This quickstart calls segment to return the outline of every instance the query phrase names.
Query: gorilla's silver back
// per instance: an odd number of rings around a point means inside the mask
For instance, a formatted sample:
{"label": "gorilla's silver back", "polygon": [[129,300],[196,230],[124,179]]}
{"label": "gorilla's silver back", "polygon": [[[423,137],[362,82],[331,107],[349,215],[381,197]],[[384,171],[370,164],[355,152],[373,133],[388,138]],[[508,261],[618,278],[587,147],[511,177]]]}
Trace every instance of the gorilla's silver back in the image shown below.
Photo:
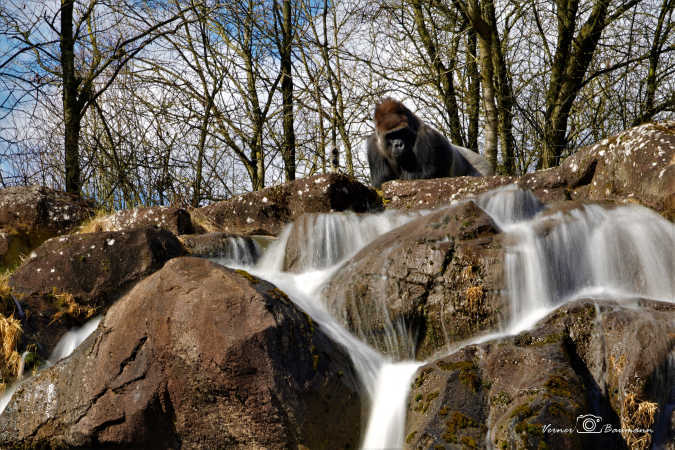
{"label": "gorilla's silver back", "polygon": [[461,155],[483,176],[489,176],[494,175],[494,171],[487,160],[482,156],[478,153],[466,148],[452,144],[451,143],[452,148],[460,152]]}

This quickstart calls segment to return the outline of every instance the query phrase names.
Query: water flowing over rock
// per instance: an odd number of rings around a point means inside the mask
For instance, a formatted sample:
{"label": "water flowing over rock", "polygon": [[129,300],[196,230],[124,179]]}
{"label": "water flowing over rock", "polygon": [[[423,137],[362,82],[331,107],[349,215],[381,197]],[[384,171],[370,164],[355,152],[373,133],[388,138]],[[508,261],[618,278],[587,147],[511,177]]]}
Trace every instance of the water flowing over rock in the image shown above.
{"label": "water flowing over rock", "polygon": [[39,447],[212,448],[258,449],[305,448],[355,448],[362,416],[359,390],[349,357],[278,289],[243,272],[238,273],[201,258],[184,257],[171,260],[163,269],[143,281],[109,310],[97,331],[68,359],[22,383],[0,418],[0,447]]}
{"label": "water flowing over rock", "polygon": [[327,268],[353,255],[367,244],[386,232],[408,222],[419,215],[418,213],[404,214],[393,211],[376,214],[357,214],[350,212],[326,214],[305,214],[301,216],[283,230],[278,239],[267,251],[261,265],[267,269],[297,272]]}
{"label": "water flowing over rock", "polygon": [[466,202],[455,206],[437,211],[397,228],[375,240],[342,266],[325,289],[323,294],[330,309],[356,334],[385,353],[400,358],[425,358],[448,344],[496,327],[503,321],[502,312],[507,304],[499,291],[504,288],[503,269],[503,249],[497,237],[498,231],[493,221],[474,202]]}
{"label": "water flowing over rock", "polygon": [[22,255],[28,255],[30,251],[38,246],[47,239],[70,231],[93,214],[94,208],[93,202],[81,199],[71,194],[37,186],[13,187],[0,190],[0,267],[10,267],[19,262]]}
{"label": "water flowing over rock", "polygon": [[150,226],[167,230],[176,235],[191,234],[194,230],[190,215],[185,209],[173,207],[159,206],[153,207],[139,207],[131,209],[119,211],[109,215],[95,218],[88,226],[90,232],[124,231],[128,231],[141,228],[146,228]]}
{"label": "water flowing over rock", "polygon": [[466,177],[450,178],[435,180],[400,180],[384,183],[382,187],[386,207],[400,209],[427,209],[447,204],[453,201],[474,197],[500,186],[515,183],[522,189],[531,190],[538,199],[546,203],[564,200],[613,200],[638,203],[653,209],[671,220],[675,220],[675,121],[644,124],[603,140],[595,145],[579,149],[558,167],[527,174],[519,178],[505,176],[483,177],[477,180]]}
{"label": "water flowing over rock", "polygon": [[258,234],[263,235],[277,235],[286,224],[291,222],[305,213],[318,213],[349,210],[360,212],[368,211],[381,205],[381,201],[374,190],[345,175],[339,174],[329,174],[310,177],[242,195],[192,211],[193,218],[208,231],[218,231],[244,235]]}
{"label": "water flowing over rock", "polygon": [[66,235],[50,239],[37,248],[12,275],[9,283],[15,296],[26,312],[27,320],[24,326],[26,345],[37,344],[40,354],[46,358],[60,336],[71,327],[80,325],[94,315],[101,313],[129,287],[162,267],[169,259],[184,254],[184,249],[174,235],[168,231],[154,228],[148,228],[122,232],[110,232]]}
{"label": "water flowing over rock", "polygon": [[[675,305],[650,301],[625,299],[621,302],[581,300],[564,306],[526,333],[464,347],[458,352],[425,365],[418,370],[410,395],[406,433],[406,448],[464,448],[468,447],[577,449],[586,448],[649,448],[653,434],[642,432],[585,434],[583,426],[599,430],[605,427],[628,430],[648,429],[657,430],[666,426],[666,432],[657,437],[659,445],[675,437],[667,431],[671,418],[660,412],[667,411],[675,390],[675,373],[672,361],[675,354],[675,338],[672,333],[675,322]],[[587,414],[600,417],[599,424]]]}
{"label": "water flowing over rock", "polygon": [[260,257],[262,250],[259,240],[249,236],[240,236],[215,232],[195,235],[185,235],[179,236],[179,238],[190,255],[211,258],[220,258],[225,262],[229,262],[241,265],[252,265],[256,263]]}

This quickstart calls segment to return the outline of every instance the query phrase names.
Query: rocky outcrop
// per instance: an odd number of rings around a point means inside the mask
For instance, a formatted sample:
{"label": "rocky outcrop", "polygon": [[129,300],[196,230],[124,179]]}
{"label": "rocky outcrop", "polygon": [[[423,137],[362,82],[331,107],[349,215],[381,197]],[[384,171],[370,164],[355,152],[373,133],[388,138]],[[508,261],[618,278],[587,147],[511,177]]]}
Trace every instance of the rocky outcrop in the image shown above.
{"label": "rocky outcrop", "polygon": [[365,186],[352,178],[341,174],[327,174],[310,177],[249,193],[204,207],[195,209],[192,214],[207,231],[218,231],[243,235],[259,234],[264,235],[277,235],[284,225],[291,222],[304,213],[314,213],[350,210],[357,212],[363,212],[380,205],[380,200],[374,190]]}
{"label": "rocky outcrop", "polygon": [[43,187],[35,186],[26,187],[12,187],[0,190],[0,268],[13,266],[19,262],[21,257],[26,255],[47,239],[70,231],[93,214],[94,207],[93,202],[83,200],[73,195]]}
{"label": "rocky outcrop", "polygon": [[521,188],[530,190],[544,203],[562,200],[614,200],[639,203],[655,210],[671,220],[675,220],[675,121],[660,123],[650,123],[627,130],[617,135],[607,138],[592,146],[579,149],[558,167],[527,174],[519,178],[505,176],[483,177],[479,179],[464,177],[433,180],[400,180],[384,183],[382,188],[386,207],[400,209],[427,209],[475,196],[499,186],[515,183]]}
{"label": "rocky outcrop", "polygon": [[[497,236],[498,230],[490,218],[472,202],[465,202],[447,209],[443,209],[417,219],[382,236],[363,249],[339,270],[324,291],[327,304],[337,317],[341,318],[348,328],[384,352],[406,358],[414,357],[424,359],[448,344],[496,327],[502,318],[505,301],[500,291],[504,288],[503,271],[503,248]],[[401,337],[409,334],[417,337],[414,342],[401,341]]]}
{"label": "rocky outcrop", "polygon": [[116,298],[133,284],[161,268],[168,259],[185,254],[181,244],[172,233],[155,227],[122,232],[110,232],[68,235],[50,239],[32,252],[28,258],[11,276],[9,284],[15,297],[20,301],[27,316],[25,327],[26,345],[37,344],[43,357],[47,356],[61,335],[73,326],[80,325],[93,315],[104,312]]}
{"label": "rocky outcrop", "polygon": [[159,206],[152,207],[139,207],[126,210],[122,210],[106,216],[97,217],[91,222],[87,224],[87,232],[128,231],[142,228],[153,227],[164,229],[169,231],[176,235],[193,233],[194,229],[190,215],[185,209],[173,207]]}
{"label": "rocky outcrop", "polygon": [[[675,391],[675,373],[672,360],[675,356],[675,337],[672,333],[675,316],[675,305],[642,300],[635,300],[640,309],[608,301],[597,302],[583,300],[561,307],[541,322],[531,331],[476,345],[470,345],[453,354],[423,366],[418,371],[410,393],[405,448],[474,448],[487,446],[491,448],[539,448],[562,449],[593,448],[649,448],[654,436],[658,445],[675,438],[675,429],[669,430],[672,412],[667,407]],[[577,429],[584,431],[600,430],[601,426],[627,430],[650,429],[658,432],[578,433]],[[600,417],[599,422],[588,414]]]}
{"label": "rocky outcrop", "polygon": [[22,383],[0,419],[0,447],[48,448],[200,448],[264,449],[301,448],[323,449],[354,448],[358,444],[361,406],[351,359],[278,289],[243,272],[238,273],[203,259],[186,257],[172,260],[162,269],[134,287],[131,292],[111,307],[97,331],[68,359]]}
{"label": "rocky outcrop", "polygon": [[178,236],[181,242],[190,255],[203,257],[216,258],[221,258],[246,265],[251,265],[256,263],[261,254],[261,247],[257,240],[249,236],[239,236],[226,233],[221,233],[215,232],[211,233]]}

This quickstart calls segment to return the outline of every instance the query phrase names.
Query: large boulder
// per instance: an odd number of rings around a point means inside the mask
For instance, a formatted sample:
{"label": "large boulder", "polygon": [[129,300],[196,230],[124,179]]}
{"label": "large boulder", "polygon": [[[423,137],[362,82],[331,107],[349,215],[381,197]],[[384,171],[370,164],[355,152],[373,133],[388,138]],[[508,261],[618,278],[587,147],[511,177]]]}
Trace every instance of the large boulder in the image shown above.
{"label": "large boulder", "polygon": [[28,186],[26,187],[12,187],[0,190],[0,269],[4,267],[10,267],[18,263],[22,257],[28,254],[48,238],[69,232],[94,213],[94,203],[73,195],[39,186]]}
{"label": "large boulder", "polygon": [[[383,352],[403,358],[415,357],[424,359],[450,343],[462,340],[479,332],[496,328],[503,318],[505,307],[503,269],[503,246],[497,237],[498,229],[489,216],[473,202],[463,202],[416,219],[383,235],[364,248],[342,267],[323,291],[328,306],[344,323],[349,329]],[[413,336],[411,343],[406,336]]]}
{"label": "large boulder", "polygon": [[192,211],[193,217],[208,231],[218,231],[246,235],[256,234],[265,235],[277,235],[283,226],[305,213],[314,213],[350,210],[357,212],[364,212],[382,204],[375,190],[365,186],[352,178],[341,174],[328,174],[309,177],[242,195],[201,208]]}
{"label": "large boulder", "polygon": [[142,228],[146,228],[150,226],[167,230],[176,235],[187,234],[193,233],[194,229],[190,215],[185,209],[175,207],[159,206],[152,207],[139,207],[131,209],[118,211],[108,215],[97,217],[90,222],[86,224],[84,231],[89,232],[126,231]]}
{"label": "large boulder", "polygon": [[133,284],[159,269],[170,259],[185,254],[181,244],[173,234],[165,230],[153,228],[147,228],[123,232],[109,232],[66,235],[48,240],[35,250],[11,276],[9,282],[13,294],[23,307],[26,318],[25,329],[26,345],[37,344],[40,354],[45,358],[63,333],[73,326],[80,325],[93,315],[105,312],[108,306]]}
{"label": "large boulder", "polygon": [[[675,437],[669,404],[675,392],[675,373],[672,362],[675,355],[675,305],[643,300],[624,302],[579,300],[558,309],[528,332],[466,347],[455,353],[427,364],[418,370],[410,392],[405,448],[517,448],[577,449],[582,448],[649,448],[654,437],[658,448]],[[576,431],[607,430],[607,426],[624,432],[580,433]],[[655,432],[627,432],[649,429]],[[599,423],[587,414],[600,417]]]}
{"label": "large boulder", "polygon": [[582,148],[566,159],[558,167],[527,174],[519,178],[506,176],[483,177],[479,178],[464,177],[429,180],[400,180],[384,183],[382,189],[386,207],[398,209],[426,209],[477,196],[499,186],[515,183],[521,188],[530,190],[544,203],[562,200],[614,200],[636,202],[655,210],[670,220],[675,219],[675,121],[660,123],[650,123],[635,127],[605,139],[592,146]]}
{"label": "large boulder", "polygon": [[169,261],[163,269],[135,286],[131,292],[111,307],[98,329],[70,358],[22,383],[0,418],[0,447],[43,448],[200,448],[265,449],[300,448],[324,449],[353,448],[358,444],[361,415],[359,388],[350,358],[276,287],[242,272],[238,273],[200,258],[184,257]]}

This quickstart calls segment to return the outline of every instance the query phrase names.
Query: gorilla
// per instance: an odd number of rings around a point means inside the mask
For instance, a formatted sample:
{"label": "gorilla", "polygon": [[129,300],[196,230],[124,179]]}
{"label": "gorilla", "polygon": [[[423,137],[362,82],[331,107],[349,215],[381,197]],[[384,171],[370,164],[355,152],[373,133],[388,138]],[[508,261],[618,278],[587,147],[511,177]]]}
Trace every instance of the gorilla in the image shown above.
{"label": "gorilla", "polygon": [[493,175],[493,171],[487,161],[477,153],[465,148],[453,145],[440,133],[424,123],[399,101],[390,98],[386,98],[376,106],[374,119],[376,130],[367,140],[367,149],[372,185],[379,189],[383,182],[396,179],[424,179],[445,177]]}

